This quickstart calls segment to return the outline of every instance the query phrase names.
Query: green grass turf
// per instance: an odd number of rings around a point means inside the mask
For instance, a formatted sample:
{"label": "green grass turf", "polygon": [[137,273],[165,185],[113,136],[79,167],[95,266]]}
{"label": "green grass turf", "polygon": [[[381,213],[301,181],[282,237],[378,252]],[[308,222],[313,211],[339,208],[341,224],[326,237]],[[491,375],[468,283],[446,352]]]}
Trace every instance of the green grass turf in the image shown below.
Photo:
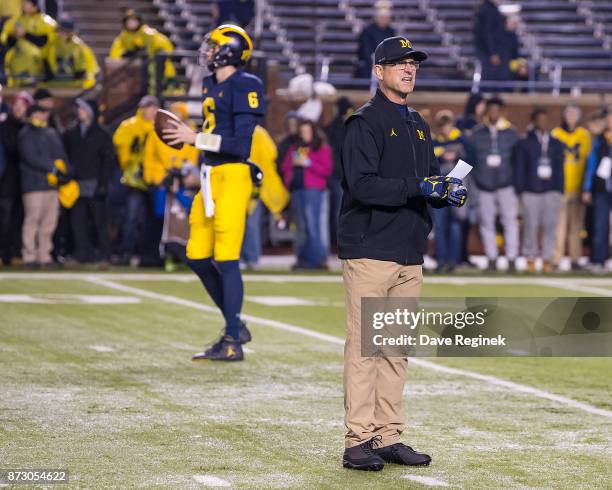
{"label": "green grass turf", "polygon": [[[404,439],[419,449],[430,451],[435,460],[431,467],[412,469],[389,465],[379,474],[344,471],[339,463],[343,444],[341,347],[314,338],[252,324],[254,336],[245,364],[192,364],[190,354],[216,335],[223,322],[218,315],[146,298],[138,305],[64,305],[0,304],[0,467],[68,468],[73,486],[91,488],[131,487],[198,488],[197,474],[221,478],[240,488],[425,488],[401,477],[408,475],[431,477],[459,488],[607,488],[611,477],[612,420],[476,380],[414,367],[409,369],[405,406],[408,422]],[[508,379],[610,409],[610,361],[606,359],[435,359],[440,363]],[[246,282],[246,296],[302,296],[322,303],[315,307],[270,307],[246,301],[244,312],[339,336],[343,335],[342,284],[270,283]],[[127,294],[83,281],[0,280],[0,294]],[[507,286],[451,286],[426,284],[423,295],[524,296],[573,294],[566,289]],[[117,283],[203,303],[211,304],[197,282],[123,281]],[[113,352],[96,352],[91,346],[108,346]]]}

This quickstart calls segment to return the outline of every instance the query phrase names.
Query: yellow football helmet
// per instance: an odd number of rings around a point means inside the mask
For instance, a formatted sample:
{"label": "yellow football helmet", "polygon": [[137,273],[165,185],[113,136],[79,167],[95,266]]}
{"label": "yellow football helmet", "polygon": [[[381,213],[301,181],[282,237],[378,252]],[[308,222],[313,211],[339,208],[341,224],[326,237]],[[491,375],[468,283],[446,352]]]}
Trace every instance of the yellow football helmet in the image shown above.
{"label": "yellow football helmet", "polygon": [[[238,66],[245,64],[252,54],[253,48],[252,40],[245,30],[238,26],[230,24],[225,24],[216,28],[207,34],[200,48],[198,59],[199,65],[206,66],[212,71],[219,67],[231,65]],[[208,52],[212,50],[212,55],[209,59]]]}

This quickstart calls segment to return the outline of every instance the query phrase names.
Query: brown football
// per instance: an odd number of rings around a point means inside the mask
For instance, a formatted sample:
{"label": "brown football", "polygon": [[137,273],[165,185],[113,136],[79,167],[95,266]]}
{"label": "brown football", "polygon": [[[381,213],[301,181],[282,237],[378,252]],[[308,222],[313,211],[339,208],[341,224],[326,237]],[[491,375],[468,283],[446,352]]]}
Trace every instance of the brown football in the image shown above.
{"label": "brown football", "polygon": [[154,128],[155,132],[161,141],[162,141],[173,148],[179,150],[183,147],[183,142],[177,144],[171,145],[167,143],[166,139],[168,136],[163,133],[163,129],[173,129],[174,125],[169,122],[172,121],[182,122],[177,116],[170,112],[166,110],[162,109],[158,109],[155,117],[154,124]]}

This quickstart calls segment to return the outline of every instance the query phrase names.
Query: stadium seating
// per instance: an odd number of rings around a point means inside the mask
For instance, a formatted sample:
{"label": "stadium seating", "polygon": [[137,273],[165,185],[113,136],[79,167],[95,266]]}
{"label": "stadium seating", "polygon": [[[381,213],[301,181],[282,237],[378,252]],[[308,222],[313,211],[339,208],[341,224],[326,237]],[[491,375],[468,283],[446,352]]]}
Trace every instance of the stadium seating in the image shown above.
{"label": "stadium seating", "polygon": [[[355,80],[352,75],[359,32],[373,15],[373,0],[265,0],[263,4],[263,30],[256,46],[270,59],[278,60],[280,77],[285,80],[295,75],[307,71],[326,78],[337,86],[347,88],[368,88],[369,80]],[[517,0],[521,7],[519,34],[522,56],[528,58],[537,69],[539,80],[550,80],[559,69],[564,81],[578,80],[587,81],[608,80],[612,72],[612,1],[532,0]],[[419,87],[450,88],[445,82],[450,80],[464,88],[470,84],[474,67],[473,25],[478,0],[394,0],[393,24],[398,32],[405,33],[418,48],[426,50],[431,56],[419,74]],[[210,13],[212,0],[136,0],[128,5],[143,13],[146,21],[169,35],[179,49],[195,50],[212,24]],[[119,2],[98,2],[94,0],[65,0],[64,8],[78,20],[84,39],[91,44],[98,55],[106,53],[120,23]]]}

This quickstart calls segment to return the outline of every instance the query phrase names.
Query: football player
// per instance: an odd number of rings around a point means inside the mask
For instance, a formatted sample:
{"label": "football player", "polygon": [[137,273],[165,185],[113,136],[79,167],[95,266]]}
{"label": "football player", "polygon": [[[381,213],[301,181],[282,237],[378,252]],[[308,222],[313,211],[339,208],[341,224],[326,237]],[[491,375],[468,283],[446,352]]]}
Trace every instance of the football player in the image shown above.
{"label": "football player", "polygon": [[201,175],[201,190],[195,198],[190,215],[190,236],[187,246],[189,265],[198,276],[212,299],[222,312],[226,323],[222,336],[203,352],[195,355],[192,360],[240,361],[244,358],[242,345],[252,338],[240,315],[243,299],[243,285],[239,264],[240,253],[248,207],[252,189],[251,167],[248,163],[254,129],[258,121],[264,114],[263,83],[258,77],[247,73],[241,69],[249,58],[253,48],[251,39],[242,28],[232,25],[221,25],[207,35],[200,49],[199,63],[207,65],[212,74],[203,80],[203,124],[201,132],[197,133],[183,123],[173,122],[174,129],[164,129],[164,139],[169,145],[181,142],[194,145],[204,153]]}

